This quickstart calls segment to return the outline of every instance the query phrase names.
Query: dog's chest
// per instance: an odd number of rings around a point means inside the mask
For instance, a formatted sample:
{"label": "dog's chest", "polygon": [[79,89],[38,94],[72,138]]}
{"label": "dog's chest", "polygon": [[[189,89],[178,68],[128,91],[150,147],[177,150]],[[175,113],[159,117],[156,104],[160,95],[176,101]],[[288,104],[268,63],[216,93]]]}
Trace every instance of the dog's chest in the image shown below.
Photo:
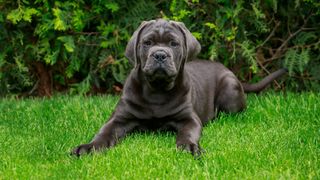
{"label": "dog's chest", "polygon": [[159,97],[155,98],[150,96],[137,98],[139,96],[124,99],[124,104],[126,105],[125,109],[135,118],[138,119],[151,120],[156,119],[160,122],[164,121],[169,117],[175,117],[180,114],[183,109],[187,108],[188,104],[186,100],[182,98],[168,97],[163,98]]}
{"label": "dog's chest", "polygon": [[170,104],[157,105],[153,105],[147,104],[149,105],[143,104],[145,105],[137,106],[131,106],[131,108],[130,109],[132,114],[138,119],[140,119],[146,122],[152,121],[155,120],[160,123],[162,122],[166,122],[166,119],[171,118],[172,118],[177,114],[178,114],[181,108],[180,106],[174,106]]}
{"label": "dog's chest", "polygon": [[174,118],[170,117],[166,117],[162,118],[158,118],[144,119],[139,119],[139,127],[143,130],[168,130],[174,128]]}

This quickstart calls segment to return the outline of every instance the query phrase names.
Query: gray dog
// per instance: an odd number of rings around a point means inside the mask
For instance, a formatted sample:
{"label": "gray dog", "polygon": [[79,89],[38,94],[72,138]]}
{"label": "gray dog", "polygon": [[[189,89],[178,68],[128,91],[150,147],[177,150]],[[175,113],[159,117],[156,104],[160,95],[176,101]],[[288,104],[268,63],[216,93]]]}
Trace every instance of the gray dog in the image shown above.
{"label": "gray dog", "polygon": [[177,133],[176,144],[178,148],[186,150],[194,155],[200,155],[201,151],[199,144],[199,140],[203,125],[215,117],[219,111],[231,113],[242,111],[246,108],[246,100],[244,92],[260,91],[273,80],[286,72],[286,69],[281,69],[271,74],[258,83],[251,85],[247,84],[243,86],[231,71],[219,63],[201,60],[197,60],[196,57],[201,48],[199,43],[192,35],[183,23],[160,19],[143,22],[134,33],[126,48],[126,55],[129,61],[135,65],[126,81],[121,98],[117,105],[115,110],[111,117],[91,142],[87,144],[80,145],[73,150],[72,154],[79,156],[96,150],[100,150],[112,147],[122,138],[128,133],[135,129],[143,130],[168,129],[174,129]]}

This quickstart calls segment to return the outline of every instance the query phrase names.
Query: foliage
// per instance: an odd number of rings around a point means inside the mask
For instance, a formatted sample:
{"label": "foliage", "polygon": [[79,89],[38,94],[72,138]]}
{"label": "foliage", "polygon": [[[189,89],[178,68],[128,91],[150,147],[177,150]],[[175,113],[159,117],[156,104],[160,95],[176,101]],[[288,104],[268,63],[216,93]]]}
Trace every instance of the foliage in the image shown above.
{"label": "foliage", "polygon": [[320,77],[318,72],[320,68],[320,42],[319,38],[320,32],[319,24],[320,14],[320,3],[315,0],[297,0],[291,3],[274,0],[260,1],[242,1],[244,0],[230,1],[221,0],[215,1],[208,1],[204,3],[196,1],[189,2],[173,0],[170,7],[170,12],[171,16],[166,17],[185,22],[194,34],[202,35],[196,38],[201,41],[202,49],[201,58],[219,61],[226,65],[234,71],[241,80],[247,81],[249,80],[256,81],[279,68],[284,67],[288,67],[290,76],[287,81],[287,88],[295,91],[308,90],[320,91]]}
{"label": "foliage", "polygon": [[161,17],[184,22],[200,42],[202,46],[201,58],[220,61],[233,70],[241,80],[246,81],[251,80],[256,81],[270,72],[284,66],[288,67],[290,75],[287,85],[288,89],[297,90],[319,90],[320,75],[317,71],[320,67],[320,52],[319,29],[320,4],[315,0],[297,0],[291,3],[287,3],[275,0],[259,1],[227,1],[223,0],[202,2],[197,0],[172,0],[169,4],[165,1],[154,1],[138,0],[133,3],[122,0],[118,1],[102,1],[98,0],[88,1],[81,0],[53,1],[38,0],[34,1],[26,0],[11,1],[0,0],[0,94],[15,93],[22,93],[43,95],[39,89],[48,88],[50,92],[67,90],[71,93],[104,92],[112,92],[115,86],[121,87],[131,67],[124,57],[125,46],[131,35],[141,21]]}
{"label": "foliage", "polygon": [[38,80],[47,75],[34,67],[34,62],[44,64],[52,85],[55,90],[60,90],[71,88],[69,92],[80,93],[86,93],[94,88],[101,90],[112,90],[112,85],[123,83],[130,67],[124,57],[124,53],[125,45],[129,38],[132,32],[142,20],[151,17],[158,12],[155,8],[150,8],[146,11],[147,4],[144,0],[137,1],[136,5],[137,9],[131,9],[125,1],[119,2],[105,2],[97,0],[88,2],[82,0],[78,1],[71,0],[67,1],[46,1],[42,0],[32,1],[25,0],[21,1],[8,1],[2,0],[0,7],[1,12],[0,17],[1,28],[0,37],[1,44],[0,47],[0,66],[1,70],[0,74],[2,94],[9,93],[18,93],[26,91],[30,93],[31,89],[37,89],[39,85]]}

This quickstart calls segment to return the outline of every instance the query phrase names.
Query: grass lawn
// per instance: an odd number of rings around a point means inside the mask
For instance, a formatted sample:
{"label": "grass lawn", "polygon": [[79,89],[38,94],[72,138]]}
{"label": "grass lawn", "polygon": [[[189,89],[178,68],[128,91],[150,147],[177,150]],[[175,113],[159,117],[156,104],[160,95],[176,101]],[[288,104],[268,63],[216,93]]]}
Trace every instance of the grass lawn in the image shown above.
{"label": "grass lawn", "polygon": [[77,158],[69,156],[69,152],[74,146],[90,141],[91,139],[111,113],[119,97],[108,96],[94,97],[68,96],[59,96],[48,99],[33,99],[17,100],[8,98],[0,100],[0,179],[107,179],[111,178],[132,179],[215,179],[236,179],[241,178],[258,179],[262,178],[267,179],[320,179],[320,94],[309,93],[297,94],[290,93],[286,94],[265,93],[258,96],[254,95],[248,95],[248,107],[245,112],[235,115],[222,115],[213,122],[205,126],[200,144],[207,151],[201,159],[194,159],[190,154],[176,150],[174,134],[165,132],[141,133],[132,134],[115,147],[102,153]]}

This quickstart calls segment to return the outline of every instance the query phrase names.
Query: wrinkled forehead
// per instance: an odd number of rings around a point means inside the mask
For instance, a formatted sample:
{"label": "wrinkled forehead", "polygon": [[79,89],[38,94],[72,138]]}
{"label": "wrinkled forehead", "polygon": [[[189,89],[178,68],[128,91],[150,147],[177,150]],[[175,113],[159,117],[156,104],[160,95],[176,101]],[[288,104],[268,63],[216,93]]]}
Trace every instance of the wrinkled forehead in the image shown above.
{"label": "wrinkled forehead", "polygon": [[182,32],[175,26],[171,23],[165,20],[161,20],[158,20],[152,23],[146,28],[143,30],[142,35],[142,39],[147,39],[151,38],[157,40],[162,39],[160,40],[173,39],[177,39],[182,36]]}

